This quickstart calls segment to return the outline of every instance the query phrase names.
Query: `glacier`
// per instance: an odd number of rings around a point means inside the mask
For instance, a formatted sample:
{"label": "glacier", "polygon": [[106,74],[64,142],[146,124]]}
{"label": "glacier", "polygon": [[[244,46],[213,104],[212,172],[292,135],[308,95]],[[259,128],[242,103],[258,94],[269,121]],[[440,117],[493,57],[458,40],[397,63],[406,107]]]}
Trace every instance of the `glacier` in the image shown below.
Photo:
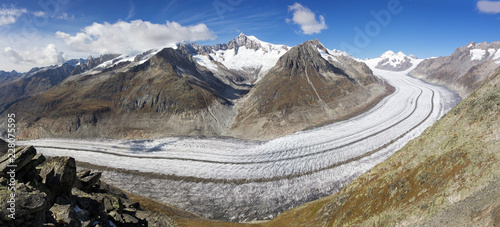
{"label": "glacier", "polygon": [[401,148],[410,140],[416,137],[441,117],[460,101],[457,94],[445,88],[429,84],[406,75],[414,66],[405,71],[395,72],[376,69],[375,61],[365,61],[376,75],[395,88],[395,92],[384,99],[367,112],[347,120],[303,131],[268,141],[249,141],[231,138],[176,137],[142,140],[74,139],[42,139],[19,142],[28,145],[34,145],[39,152],[47,156],[73,156],[81,165],[103,171],[103,176],[108,182],[128,191],[176,206],[209,218],[228,221],[247,221],[269,219],[290,208],[335,193],[352,180],[384,160]]}

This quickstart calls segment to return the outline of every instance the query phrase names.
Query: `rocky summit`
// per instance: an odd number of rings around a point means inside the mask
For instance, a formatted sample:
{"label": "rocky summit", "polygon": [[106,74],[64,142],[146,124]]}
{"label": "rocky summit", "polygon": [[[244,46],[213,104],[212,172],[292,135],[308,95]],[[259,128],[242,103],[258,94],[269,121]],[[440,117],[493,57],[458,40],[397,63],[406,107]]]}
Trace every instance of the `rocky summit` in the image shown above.
{"label": "rocky summit", "polygon": [[[144,205],[130,199],[128,194],[105,183],[100,180],[101,173],[88,170],[77,170],[75,160],[70,157],[57,157],[45,158],[42,154],[38,154],[33,146],[15,148],[16,159],[11,164],[7,153],[0,158],[0,205],[0,226],[137,226],[175,226],[175,222],[166,215],[156,210],[143,209]],[[172,209],[163,207],[163,212],[166,210],[172,214]],[[6,152],[5,146],[1,146],[2,153]],[[198,216],[187,214],[193,219]],[[148,201],[150,207],[155,202]],[[9,164],[17,165],[12,169]],[[155,207],[162,207],[156,203]],[[0,144],[5,144],[2,139]],[[138,196],[134,196],[137,201]]]}
{"label": "rocky summit", "polygon": [[[279,59],[277,63],[262,80],[255,85],[239,108],[237,117],[231,129],[233,135],[240,137],[244,135],[260,139],[266,139],[278,137],[311,127],[351,117],[371,107],[389,93],[391,88],[385,85],[383,81],[374,76],[369,68],[363,63],[356,62],[348,57],[331,55],[318,40],[306,42],[291,49]],[[324,56],[319,51],[323,52]]]}

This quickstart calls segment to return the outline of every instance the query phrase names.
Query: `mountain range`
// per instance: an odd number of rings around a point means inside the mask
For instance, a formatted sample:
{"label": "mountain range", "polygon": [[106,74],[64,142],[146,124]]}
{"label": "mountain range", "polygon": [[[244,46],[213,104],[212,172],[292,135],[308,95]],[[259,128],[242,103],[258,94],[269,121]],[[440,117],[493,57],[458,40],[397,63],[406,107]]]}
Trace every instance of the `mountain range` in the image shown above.
{"label": "mountain range", "polygon": [[[398,225],[411,226],[468,225],[493,226],[500,225],[499,176],[499,122],[500,42],[477,44],[473,42],[456,50],[451,56],[423,59],[389,51],[374,59],[360,60],[339,51],[326,49],[318,40],[311,40],[294,47],[270,44],[242,34],[228,43],[211,46],[182,43],[175,49],[152,50],[136,56],[106,55],[96,58],[72,60],[62,65],[34,69],[27,73],[0,72],[0,96],[5,97],[0,104],[0,115],[15,112],[20,123],[21,138],[71,137],[147,138],[173,135],[230,136],[239,138],[264,140],[281,136],[318,125],[347,118],[363,112],[391,93],[393,88],[374,75],[367,64],[381,70],[407,72],[414,77],[445,86],[461,95],[463,101],[415,139],[411,141],[389,158],[347,185],[337,193],[286,211],[271,221],[255,226],[387,226]],[[222,223],[198,217],[168,216],[180,226],[232,226],[236,223]]]}
{"label": "mountain range", "polygon": [[12,112],[19,113],[21,138],[70,137],[143,138],[182,135],[207,136],[228,136],[246,139],[271,139],[305,129],[309,127],[343,119],[360,113],[374,105],[391,91],[391,87],[373,75],[367,66],[345,53],[327,50],[318,40],[310,41],[295,47],[290,47],[263,42],[254,37],[241,34],[228,43],[211,46],[201,46],[194,44],[180,43],[176,49],[152,50],[137,56],[107,55],[96,58],[82,59],[28,73],[0,85],[5,87],[3,96],[10,98],[4,100],[2,113]]}

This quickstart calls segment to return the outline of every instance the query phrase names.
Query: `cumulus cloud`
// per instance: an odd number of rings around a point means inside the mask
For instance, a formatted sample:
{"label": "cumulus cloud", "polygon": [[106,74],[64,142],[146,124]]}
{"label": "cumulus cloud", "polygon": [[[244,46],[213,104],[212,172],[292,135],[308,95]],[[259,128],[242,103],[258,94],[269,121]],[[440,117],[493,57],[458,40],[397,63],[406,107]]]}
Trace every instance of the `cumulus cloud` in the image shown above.
{"label": "cumulus cloud", "polygon": [[320,15],[318,21],[314,12],[312,12],[309,8],[305,7],[298,3],[296,3],[288,7],[289,12],[293,12],[293,16],[292,19],[287,18],[286,20],[288,23],[292,23],[300,25],[301,29],[304,34],[309,34],[319,33],[323,30],[327,28],[324,17]]}
{"label": "cumulus cloud", "polygon": [[114,24],[106,23],[102,24],[98,23],[94,23],[90,26],[85,27],[82,32],[72,35],[59,31],[55,33],[57,37],[63,39],[67,46],[76,51],[87,52],[99,54],[114,53],[134,53],[151,49],[173,46],[178,42],[183,41],[189,41],[212,40],[216,38],[215,34],[204,24],[200,24],[192,26],[183,26],[178,23],[167,21],[166,24],[154,24],[147,21],[136,20],[129,22],[120,21]]}
{"label": "cumulus cloud", "polygon": [[487,13],[496,14],[500,13],[500,1],[480,1],[477,3],[477,7],[480,12]]}
{"label": "cumulus cloud", "polygon": [[43,48],[35,48],[31,51],[17,51],[10,47],[5,48],[4,51],[11,59],[14,63],[21,64],[28,64],[47,65],[60,64],[65,62],[65,58],[64,53],[59,51],[54,44],[49,44]]}
{"label": "cumulus cloud", "polygon": [[28,10],[26,9],[19,9],[14,7],[8,8],[4,6],[1,8],[0,9],[0,26],[2,26],[12,24],[16,22],[18,18],[22,16],[23,14],[28,13]]}

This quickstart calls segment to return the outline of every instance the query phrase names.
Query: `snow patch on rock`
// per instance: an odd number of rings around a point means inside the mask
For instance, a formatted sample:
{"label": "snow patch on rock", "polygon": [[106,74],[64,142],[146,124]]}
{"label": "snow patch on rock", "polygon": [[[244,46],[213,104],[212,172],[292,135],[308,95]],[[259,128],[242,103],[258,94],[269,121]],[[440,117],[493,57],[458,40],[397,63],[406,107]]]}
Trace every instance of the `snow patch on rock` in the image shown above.
{"label": "snow patch on rock", "polygon": [[472,60],[479,60],[479,61],[483,59],[484,55],[486,54],[486,50],[478,49],[472,49],[470,52],[471,61]]}

